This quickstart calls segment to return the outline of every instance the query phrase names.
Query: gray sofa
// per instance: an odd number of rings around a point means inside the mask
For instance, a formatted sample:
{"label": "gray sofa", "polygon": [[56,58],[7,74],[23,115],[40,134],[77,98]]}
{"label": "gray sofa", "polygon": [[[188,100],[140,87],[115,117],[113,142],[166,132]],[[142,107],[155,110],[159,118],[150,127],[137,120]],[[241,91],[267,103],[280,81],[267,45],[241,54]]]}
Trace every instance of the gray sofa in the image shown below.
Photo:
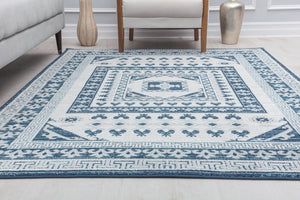
{"label": "gray sofa", "polygon": [[61,44],[61,31],[64,27],[64,0],[7,0],[1,1],[0,8],[0,69],[31,49],[55,34],[59,55],[62,51]]}

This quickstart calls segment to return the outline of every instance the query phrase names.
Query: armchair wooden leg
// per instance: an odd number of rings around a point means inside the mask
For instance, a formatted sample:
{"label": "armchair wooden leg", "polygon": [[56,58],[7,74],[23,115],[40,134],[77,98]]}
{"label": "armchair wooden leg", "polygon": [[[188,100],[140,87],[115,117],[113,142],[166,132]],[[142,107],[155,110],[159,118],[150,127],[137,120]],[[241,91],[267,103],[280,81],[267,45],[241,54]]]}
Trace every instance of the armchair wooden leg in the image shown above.
{"label": "armchair wooden leg", "polygon": [[119,51],[120,53],[124,52],[124,29],[122,28],[120,29],[119,27],[119,34],[118,38],[119,46]]}
{"label": "armchair wooden leg", "polygon": [[62,35],[60,30],[59,32],[55,34],[57,47],[58,51],[58,54],[62,54]]}
{"label": "armchair wooden leg", "polygon": [[207,29],[203,28],[201,30],[201,52],[206,52],[207,44]]}
{"label": "armchair wooden leg", "polygon": [[118,35],[119,51],[120,53],[124,52],[124,34],[123,17],[123,1],[121,0],[117,0],[117,10],[118,26]]}
{"label": "armchair wooden leg", "polygon": [[199,41],[199,29],[194,29],[194,39],[195,41]]}
{"label": "armchair wooden leg", "polygon": [[209,1],[207,0],[203,0],[203,11],[201,31],[201,52],[206,52],[207,44],[207,31],[208,17],[208,13]]}
{"label": "armchair wooden leg", "polygon": [[134,35],[134,30],[135,29],[131,28],[129,30],[129,40],[132,41],[133,41]]}

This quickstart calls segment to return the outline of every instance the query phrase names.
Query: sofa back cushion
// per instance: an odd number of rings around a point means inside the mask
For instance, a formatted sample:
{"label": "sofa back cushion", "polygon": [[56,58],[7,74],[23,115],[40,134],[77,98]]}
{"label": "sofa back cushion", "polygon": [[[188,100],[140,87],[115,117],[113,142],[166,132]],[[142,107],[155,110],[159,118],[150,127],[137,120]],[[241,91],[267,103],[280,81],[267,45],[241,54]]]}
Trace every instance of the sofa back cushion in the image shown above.
{"label": "sofa back cushion", "polygon": [[63,12],[64,8],[64,0],[6,0],[1,2],[0,11],[0,41],[35,25],[41,23],[46,20]]}

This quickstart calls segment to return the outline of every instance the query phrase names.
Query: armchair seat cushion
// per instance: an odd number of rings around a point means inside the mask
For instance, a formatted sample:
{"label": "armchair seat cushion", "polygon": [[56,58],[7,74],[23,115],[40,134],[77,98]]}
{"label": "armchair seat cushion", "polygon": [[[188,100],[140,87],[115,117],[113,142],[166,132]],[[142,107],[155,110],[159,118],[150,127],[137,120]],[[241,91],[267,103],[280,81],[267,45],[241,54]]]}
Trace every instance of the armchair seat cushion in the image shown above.
{"label": "armchair seat cushion", "polygon": [[59,14],[63,13],[63,1],[59,0],[7,0],[1,1],[0,12],[0,41],[13,35],[24,30],[51,18]]}
{"label": "armchair seat cushion", "polygon": [[123,16],[130,18],[201,18],[203,10],[203,0],[123,0]]}

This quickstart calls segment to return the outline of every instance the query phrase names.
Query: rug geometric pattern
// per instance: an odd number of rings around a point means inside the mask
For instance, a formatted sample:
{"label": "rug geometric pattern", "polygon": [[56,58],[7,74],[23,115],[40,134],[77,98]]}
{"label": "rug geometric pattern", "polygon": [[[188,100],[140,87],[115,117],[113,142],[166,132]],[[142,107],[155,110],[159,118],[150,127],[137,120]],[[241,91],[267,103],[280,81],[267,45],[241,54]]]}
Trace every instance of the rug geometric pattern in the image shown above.
{"label": "rug geometric pattern", "polygon": [[120,54],[114,50],[79,50],[69,49],[50,65],[0,109],[0,177],[5,178],[40,177],[191,177],[251,179],[300,179],[300,80],[263,49],[211,49],[202,54],[197,50],[133,50]]}

